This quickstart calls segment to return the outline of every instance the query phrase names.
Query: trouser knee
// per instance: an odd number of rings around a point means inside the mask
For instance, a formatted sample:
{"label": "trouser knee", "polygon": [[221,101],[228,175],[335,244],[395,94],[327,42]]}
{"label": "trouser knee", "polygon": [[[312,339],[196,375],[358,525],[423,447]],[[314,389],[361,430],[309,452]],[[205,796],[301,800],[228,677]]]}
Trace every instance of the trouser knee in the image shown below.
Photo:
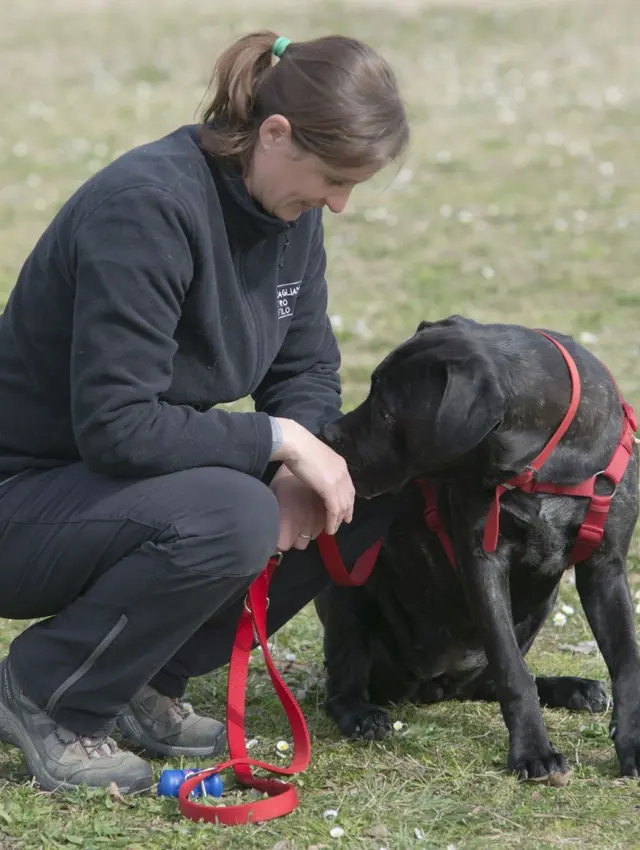
{"label": "trouser knee", "polygon": [[261,481],[250,476],[230,470],[212,470],[204,468],[191,471],[190,477],[199,492],[199,507],[173,521],[170,533],[174,538],[170,544],[172,561],[178,566],[183,566],[193,572],[210,572],[217,576],[255,576],[261,571],[276,548],[279,526],[279,507],[273,492]]}

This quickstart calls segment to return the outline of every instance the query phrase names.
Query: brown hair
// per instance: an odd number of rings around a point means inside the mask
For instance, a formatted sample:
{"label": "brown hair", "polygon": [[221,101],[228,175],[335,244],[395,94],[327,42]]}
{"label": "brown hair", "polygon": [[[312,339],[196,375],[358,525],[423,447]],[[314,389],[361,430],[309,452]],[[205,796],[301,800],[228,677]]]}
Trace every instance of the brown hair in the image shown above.
{"label": "brown hair", "polygon": [[394,74],[388,63],[372,49],[356,39],[340,36],[328,36],[309,41],[289,43],[277,64],[271,50],[277,35],[269,30],[243,36],[226,49],[218,59],[213,73],[214,98],[203,110],[200,135],[203,148],[212,155],[235,160],[243,170],[248,166],[260,125],[265,118],[274,114],[282,114],[291,124],[293,140],[303,151],[314,154],[328,164],[344,168],[363,166],[381,167],[398,158],[409,144],[409,126]]}

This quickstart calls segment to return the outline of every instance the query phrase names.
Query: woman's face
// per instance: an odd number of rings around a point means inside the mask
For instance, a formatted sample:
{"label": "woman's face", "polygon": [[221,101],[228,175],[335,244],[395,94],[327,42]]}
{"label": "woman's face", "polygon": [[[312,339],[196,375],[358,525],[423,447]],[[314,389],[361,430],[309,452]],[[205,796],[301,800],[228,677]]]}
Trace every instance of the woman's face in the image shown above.
{"label": "woman's face", "polygon": [[355,168],[341,169],[327,165],[314,155],[300,151],[292,141],[290,124],[282,115],[272,115],[263,122],[245,181],[250,194],[270,213],[286,221],[292,221],[308,209],[327,206],[334,213],[343,212],[353,187],[375,175],[380,168],[369,165]]}

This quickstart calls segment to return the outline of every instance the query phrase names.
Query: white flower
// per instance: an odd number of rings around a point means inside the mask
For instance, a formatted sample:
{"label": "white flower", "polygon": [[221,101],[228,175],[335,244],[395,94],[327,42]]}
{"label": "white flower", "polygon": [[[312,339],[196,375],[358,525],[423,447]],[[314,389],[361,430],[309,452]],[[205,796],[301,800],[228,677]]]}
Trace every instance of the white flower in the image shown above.
{"label": "white flower", "polygon": [[623,92],[618,88],[614,86],[606,88],[604,95],[605,100],[608,104],[613,105],[620,103],[623,99]]}
{"label": "white flower", "polygon": [[404,724],[402,721],[398,720],[393,723],[393,726],[394,730],[399,731],[403,729],[404,728]]}
{"label": "white flower", "polygon": [[331,323],[334,329],[340,331],[344,326],[344,321],[342,316],[338,314],[333,314],[330,318]]}
{"label": "white flower", "polygon": [[513,110],[508,107],[502,106],[498,111],[497,117],[500,122],[504,124],[510,125],[516,122],[516,114]]}
{"label": "white flower", "polygon": [[495,272],[493,268],[489,266],[486,266],[481,269],[481,273],[484,278],[488,280],[494,278]]}
{"label": "white flower", "polygon": [[562,146],[564,142],[564,138],[562,134],[556,131],[551,131],[546,133],[545,138],[545,142],[550,145],[557,146]]}
{"label": "white flower", "polygon": [[290,746],[287,741],[281,740],[277,742],[276,747],[279,753],[285,753],[289,751],[290,747]]}
{"label": "white flower", "polygon": [[440,164],[449,164],[452,159],[451,152],[444,150],[440,151],[436,154],[436,161]]}
{"label": "white flower", "polygon": [[565,232],[568,228],[568,224],[566,220],[562,218],[557,218],[554,223],[554,229],[559,232]]}
{"label": "white flower", "polygon": [[595,344],[598,340],[597,336],[587,331],[582,331],[579,336],[579,342],[586,344]]}
{"label": "white flower", "polygon": [[328,809],[324,811],[323,816],[326,819],[335,819],[338,815],[338,811],[335,809]]}
{"label": "white flower", "polygon": [[360,337],[365,339],[369,339],[373,336],[373,332],[369,329],[364,319],[360,318],[356,322],[353,328],[353,332]]}
{"label": "white flower", "polygon": [[424,832],[421,828],[417,827],[415,828],[414,829],[414,836],[417,840],[421,841],[425,839],[425,835]]}
{"label": "white flower", "polygon": [[615,172],[615,168],[612,162],[602,162],[599,166],[599,171],[602,176],[606,176],[608,177],[612,176]]}
{"label": "white flower", "polygon": [[29,188],[36,188],[42,184],[42,179],[40,175],[36,173],[29,173],[26,179],[26,182]]}
{"label": "white flower", "polygon": [[543,86],[547,85],[551,78],[551,74],[546,70],[537,70],[532,73],[530,79],[531,83],[536,86]]}
{"label": "white flower", "polygon": [[83,154],[88,152],[91,147],[90,143],[87,139],[81,138],[75,138],[71,140],[71,148],[74,153]]}
{"label": "white flower", "polygon": [[12,151],[14,156],[21,158],[25,157],[28,153],[28,149],[27,144],[21,141],[21,142],[16,143],[13,147]]}
{"label": "white flower", "polygon": [[558,611],[553,617],[553,621],[556,626],[564,626],[567,620],[566,615]]}
{"label": "white flower", "polygon": [[561,610],[564,614],[569,616],[574,614],[575,612],[574,608],[569,605],[565,604],[561,606]]}
{"label": "white flower", "polygon": [[582,223],[586,221],[588,216],[586,212],[581,209],[579,209],[574,212],[574,217],[575,221]]}
{"label": "white flower", "polygon": [[640,601],[636,606],[636,614],[640,615]]}
{"label": "white flower", "polygon": [[399,188],[409,184],[413,178],[413,171],[408,168],[402,168],[398,173],[393,181],[393,187]]}
{"label": "white flower", "polygon": [[337,826],[335,826],[330,830],[330,834],[332,838],[340,838],[344,835],[344,831],[341,827]]}
{"label": "white flower", "polygon": [[289,662],[294,662],[296,661],[296,657],[295,653],[289,652],[285,654],[285,660]]}
{"label": "white flower", "polygon": [[452,214],[453,211],[451,206],[447,204],[441,206],[439,212],[440,210],[440,215],[445,218],[449,218]]}
{"label": "white flower", "polygon": [[259,743],[259,739],[257,738],[252,738],[246,742],[246,746],[247,750],[254,748]]}
{"label": "white flower", "polygon": [[458,220],[462,223],[471,223],[473,220],[473,215],[470,211],[466,210],[461,210],[458,215]]}
{"label": "white flower", "polygon": [[383,207],[379,207],[364,211],[365,220],[370,222],[379,221],[392,225],[397,222],[397,217],[389,213],[387,209]]}

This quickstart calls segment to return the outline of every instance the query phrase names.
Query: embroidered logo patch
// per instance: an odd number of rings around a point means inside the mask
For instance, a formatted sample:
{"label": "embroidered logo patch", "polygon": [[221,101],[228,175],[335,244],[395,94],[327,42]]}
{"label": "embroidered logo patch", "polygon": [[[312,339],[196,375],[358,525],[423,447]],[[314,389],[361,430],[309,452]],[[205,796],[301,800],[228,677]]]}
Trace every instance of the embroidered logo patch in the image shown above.
{"label": "embroidered logo patch", "polygon": [[297,281],[292,283],[280,284],[277,285],[277,315],[278,319],[288,318],[293,315],[294,307],[296,298],[300,289],[301,281]]}

